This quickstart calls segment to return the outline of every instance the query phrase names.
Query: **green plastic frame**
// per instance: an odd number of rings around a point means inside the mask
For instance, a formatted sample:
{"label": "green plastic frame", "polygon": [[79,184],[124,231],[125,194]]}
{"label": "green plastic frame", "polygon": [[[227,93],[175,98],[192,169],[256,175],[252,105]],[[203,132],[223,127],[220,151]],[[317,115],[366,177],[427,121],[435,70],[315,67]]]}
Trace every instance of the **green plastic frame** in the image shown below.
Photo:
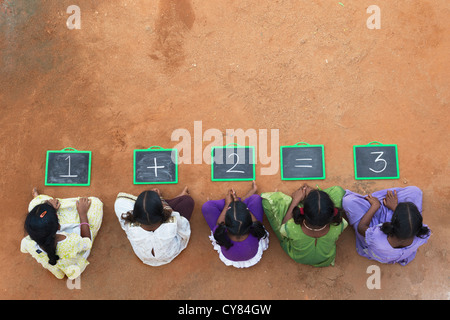
{"label": "green plastic frame", "polygon": [[[398,179],[400,178],[399,167],[398,152],[398,148],[396,144],[383,144],[380,142],[376,141],[372,141],[366,145],[354,145],[353,148],[354,168],[355,176],[355,180],[377,180],[394,179]],[[381,146],[394,147],[395,149],[396,162],[397,174],[395,177],[358,177],[357,173],[356,154],[356,148],[361,147],[373,147],[376,146]]]}
{"label": "green plastic frame", "polygon": [[[211,148],[211,180],[214,181],[254,181],[256,176],[256,172],[255,165],[256,167],[255,158],[255,147],[253,146],[243,146],[239,145],[236,143],[230,143],[224,146],[215,146]],[[214,176],[214,159],[213,155],[215,149],[219,149],[236,148],[234,147],[243,148],[250,148],[252,153],[253,158],[252,169],[252,178],[246,178],[238,179],[234,178],[228,179],[215,179]]]}
{"label": "green plastic frame", "polygon": [[[295,180],[299,181],[304,180],[322,180],[326,178],[325,164],[324,145],[311,145],[305,142],[298,142],[298,143],[294,145],[284,146],[280,146],[280,158],[281,176],[281,180]],[[283,163],[283,148],[300,148],[302,147],[320,147],[322,151],[322,166],[323,176],[319,177],[295,178],[285,178],[284,176]]]}
{"label": "green plastic frame", "polygon": [[[70,147],[59,150],[48,150],[46,154],[46,158],[45,183],[46,186],[89,186],[90,184],[91,176],[91,172],[92,152],[90,151],[80,151]],[[88,173],[88,179],[87,183],[80,184],[66,183],[48,183],[48,168],[49,164],[48,162],[50,153],[85,153],[89,154]]]}
{"label": "green plastic frame", "polygon": [[[136,184],[142,185],[147,184],[177,184],[178,182],[178,151],[176,148],[172,148],[166,149],[159,146],[151,146],[150,148],[146,149],[135,149],[133,155],[133,183]],[[168,151],[175,152],[175,179],[174,181],[162,182],[137,182],[136,179],[136,153],[138,152],[142,152],[145,151]]]}

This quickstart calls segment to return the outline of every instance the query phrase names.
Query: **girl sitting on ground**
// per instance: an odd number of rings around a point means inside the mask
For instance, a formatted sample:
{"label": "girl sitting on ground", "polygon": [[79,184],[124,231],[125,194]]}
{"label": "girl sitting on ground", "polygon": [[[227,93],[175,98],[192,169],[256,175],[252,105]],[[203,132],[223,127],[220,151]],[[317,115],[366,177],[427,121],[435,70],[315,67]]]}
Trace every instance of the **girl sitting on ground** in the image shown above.
{"label": "girl sitting on ground", "polygon": [[263,210],[260,196],[256,194],[257,187],[254,181],[250,190],[242,200],[238,197],[233,189],[228,191],[224,199],[218,200],[210,200],[203,204],[202,208],[202,212],[211,231],[210,239],[214,248],[219,254],[219,258],[225,265],[240,268],[248,268],[258,263],[262,257],[263,251],[267,249],[269,241],[268,234],[263,225]]}
{"label": "girl sitting on ground", "polygon": [[63,279],[65,275],[72,280],[78,278],[89,263],[87,259],[102,222],[103,212],[103,203],[96,197],[82,198],[55,199],[46,195],[40,195],[35,187],[32,192],[33,198],[29,205],[29,211],[24,224],[25,229],[28,234],[21,242],[21,251],[29,254],[59,279]]}
{"label": "girl sitting on ground", "polygon": [[285,252],[296,262],[319,267],[334,265],[336,253],[336,242],[341,234],[348,224],[342,217],[340,210],[344,191],[341,187],[336,186],[323,190],[313,189],[305,184],[294,192],[291,197],[281,192],[271,192],[261,194],[264,211]]}
{"label": "girl sitting on ground", "polygon": [[403,266],[409,263],[415,258],[418,248],[427,242],[430,236],[430,231],[427,226],[423,224],[422,212],[422,192],[418,187],[410,186],[411,187],[389,189],[378,191],[370,195],[361,195],[347,190],[343,200],[343,206],[350,224],[354,227],[356,235],[356,250],[360,255],[370,259],[389,264],[398,263]]}
{"label": "girl sitting on ground", "polygon": [[169,263],[183,251],[187,246],[191,233],[190,225],[189,221],[191,217],[194,207],[194,201],[190,195],[187,186],[179,195],[172,199],[163,199],[160,189],[154,189],[142,192],[138,197],[124,193],[119,193],[115,202],[115,212],[121,226],[127,235],[134,252],[143,263],[152,266],[159,266]]}

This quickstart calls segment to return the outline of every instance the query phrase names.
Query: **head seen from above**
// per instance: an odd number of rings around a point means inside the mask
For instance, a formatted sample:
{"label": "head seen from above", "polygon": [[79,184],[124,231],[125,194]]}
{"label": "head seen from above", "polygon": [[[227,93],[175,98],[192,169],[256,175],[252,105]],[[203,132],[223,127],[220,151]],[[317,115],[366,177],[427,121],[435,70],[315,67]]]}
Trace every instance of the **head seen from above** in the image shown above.
{"label": "head seen from above", "polygon": [[303,202],[304,206],[303,208],[296,207],[293,212],[293,216],[295,223],[300,224],[304,221],[311,227],[322,227],[327,225],[330,223],[334,223],[338,224],[342,222],[342,217],[340,213],[327,193],[323,191],[319,190],[312,190],[306,197]]}
{"label": "head seen from above", "polygon": [[59,258],[56,254],[56,233],[60,226],[59,225],[56,209],[50,204],[45,203],[36,206],[29,212],[26,218],[24,226],[26,231],[31,238],[33,240],[47,253],[49,260],[49,264],[55,265]]}
{"label": "head seen from above", "polygon": [[423,219],[417,207],[414,203],[410,202],[402,202],[397,205],[392,216],[391,222],[386,222],[382,225],[381,230],[389,236],[393,236],[399,239],[409,239],[415,237],[423,237],[428,235],[430,231],[426,226],[423,226]]}

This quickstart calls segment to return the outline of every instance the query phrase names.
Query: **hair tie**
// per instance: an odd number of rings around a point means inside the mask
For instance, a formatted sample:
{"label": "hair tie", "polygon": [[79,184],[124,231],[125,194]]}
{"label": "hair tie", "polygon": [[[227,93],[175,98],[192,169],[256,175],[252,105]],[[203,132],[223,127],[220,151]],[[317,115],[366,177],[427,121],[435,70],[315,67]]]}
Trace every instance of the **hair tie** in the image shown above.
{"label": "hair tie", "polygon": [[47,211],[45,211],[40,214],[40,218],[42,218],[46,215]]}
{"label": "hair tie", "polygon": [[303,215],[304,215],[304,208],[302,207],[298,208],[300,209],[300,214]]}

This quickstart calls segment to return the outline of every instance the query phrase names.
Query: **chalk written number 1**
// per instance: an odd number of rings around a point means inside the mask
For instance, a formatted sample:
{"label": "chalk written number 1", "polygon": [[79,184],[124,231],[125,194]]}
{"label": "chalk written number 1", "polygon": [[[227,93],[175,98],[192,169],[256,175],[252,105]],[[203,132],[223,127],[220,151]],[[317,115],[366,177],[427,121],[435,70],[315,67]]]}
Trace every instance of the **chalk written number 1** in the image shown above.
{"label": "chalk written number 1", "polygon": [[71,175],[71,161],[70,154],[68,157],[63,160],[68,160],[68,174],[66,175],[60,175],[60,177],[73,178],[75,178],[79,176],[77,175]]}
{"label": "chalk written number 1", "polygon": [[381,158],[381,156],[385,153],[381,151],[378,152],[371,152],[371,154],[378,154],[378,156],[375,160],[375,162],[380,162],[380,161],[384,163],[384,167],[380,170],[376,170],[371,168],[368,169],[375,173],[379,173],[383,172],[386,168],[387,166],[387,162],[386,160]]}

